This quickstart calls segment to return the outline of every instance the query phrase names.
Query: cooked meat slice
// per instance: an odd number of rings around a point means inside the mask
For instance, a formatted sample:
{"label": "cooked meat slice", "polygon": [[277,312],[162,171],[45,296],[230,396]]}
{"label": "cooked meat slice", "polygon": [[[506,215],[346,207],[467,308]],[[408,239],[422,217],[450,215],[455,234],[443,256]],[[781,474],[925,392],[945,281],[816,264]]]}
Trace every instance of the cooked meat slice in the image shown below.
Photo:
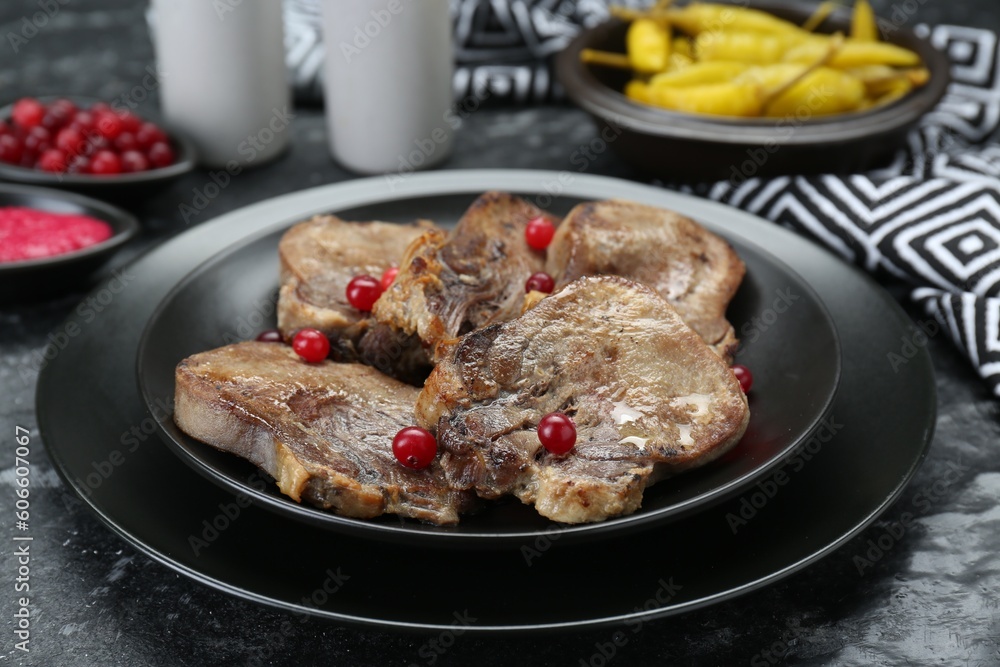
{"label": "cooked meat slice", "polygon": [[[552,520],[568,523],[590,522],[633,512],[640,504],[644,488],[662,476],[705,464],[723,454],[741,439],[749,419],[748,403],[733,373],[663,298],[645,286],[616,276],[581,277],[514,320],[475,331],[442,348],[442,358],[419,395],[416,408],[418,424],[437,429],[442,465],[450,483],[459,489],[473,489],[484,499],[513,494]],[[544,414],[562,410],[574,419],[578,435],[576,448],[563,457],[549,453],[539,443],[535,428]]]}
{"label": "cooked meat slice", "polygon": [[392,438],[400,429],[413,424],[413,408],[418,390],[386,376],[367,366],[326,361],[318,364],[303,363],[288,346],[272,343],[244,342],[198,354],[181,361],[176,370],[175,422],[185,433],[212,446],[249,460],[274,477],[280,490],[288,496],[349,517],[370,518],[388,512],[438,524],[455,524],[474,498],[471,493],[450,489],[438,462],[423,470],[412,470],[397,464],[391,449]]}
{"label": "cooked meat slice", "polygon": [[688,218],[667,210],[626,201],[613,200],[581,204],[574,208],[560,225],[548,251],[546,271],[556,279],[558,289],[582,276],[607,274],[618,275],[641,283],[655,290],[676,308],[685,322],[725,359],[729,362],[738,342],[733,328],[725,316],[727,306],[739,287],[745,273],[744,264],[726,241]]}
{"label": "cooked meat slice", "polygon": [[378,321],[408,333],[415,333],[430,350],[440,342],[486,325],[511,319],[520,313],[524,299],[524,285],[530,275],[543,269],[542,254],[531,249],[525,241],[525,228],[531,219],[542,216],[556,222],[555,218],[527,202],[507,193],[489,192],[479,197],[468,209],[451,234],[433,230],[426,232],[408,248],[393,286],[375,304],[373,314]]}
{"label": "cooked meat slice", "polygon": [[[433,224],[425,221],[407,225],[378,222],[348,222],[331,215],[322,215],[296,225],[287,231],[278,246],[281,265],[281,285],[278,304],[278,325],[286,339],[290,340],[298,330],[308,327],[319,329],[331,339],[335,358],[342,361],[363,361],[370,364],[374,359],[393,359],[392,365],[378,365],[379,370],[405,379],[423,378],[430,369],[429,363],[418,342],[400,337],[391,338],[386,332],[379,332],[369,341],[363,341],[375,323],[368,314],[353,308],[346,299],[346,286],[355,276],[367,274],[379,278],[388,267],[399,262],[409,244],[426,231],[434,229]],[[403,354],[392,354],[397,347],[405,348]]]}

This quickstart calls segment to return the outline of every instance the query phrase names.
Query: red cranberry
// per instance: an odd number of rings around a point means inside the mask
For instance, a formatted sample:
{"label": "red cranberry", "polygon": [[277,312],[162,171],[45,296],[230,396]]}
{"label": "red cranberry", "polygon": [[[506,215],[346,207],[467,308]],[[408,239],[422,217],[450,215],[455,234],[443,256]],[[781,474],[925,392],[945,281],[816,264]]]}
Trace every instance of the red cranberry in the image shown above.
{"label": "red cranberry", "polygon": [[88,111],[78,110],[69,121],[68,125],[82,131],[92,129],[94,125],[95,119],[94,115]]}
{"label": "red cranberry", "polygon": [[49,105],[49,112],[54,113],[68,119],[75,115],[77,113],[78,109],[75,103],[68,99],[64,98],[61,98],[56,100]]}
{"label": "red cranberry", "polygon": [[0,162],[15,164],[19,164],[24,154],[24,147],[21,141],[13,135],[8,134],[0,135]]}
{"label": "red cranberry", "polygon": [[563,454],[570,451],[574,447],[577,435],[574,423],[568,416],[562,413],[557,412],[545,415],[540,421],[537,428],[537,432],[539,440],[545,449],[554,454]]}
{"label": "red cranberry", "polygon": [[37,164],[38,168],[48,172],[61,173],[65,172],[67,168],[67,158],[65,153],[57,149],[48,149],[40,157]]}
{"label": "red cranberry", "polygon": [[64,153],[72,155],[81,153],[86,145],[86,140],[81,130],[71,126],[62,129],[57,133],[55,141],[55,146]]}
{"label": "red cranberry", "polygon": [[122,171],[125,173],[133,173],[145,171],[149,169],[149,164],[147,158],[140,152],[136,150],[127,150],[121,154],[121,159]]}
{"label": "red cranberry", "polygon": [[24,146],[25,150],[36,155],[40,154],[51,147],[51,134],[44,126],[39,125],[30,130],[24,140]]}
{"label": "red cranberry", "polygon": [[373,277],[366,275],[360,275],[353,278],[349,283],[346,289],[346,297],[351,306],[361,311],[369,312],[382,293],[381,282]]}
{"label": "red cranberry", "polygon": [[69,157],[66,172],[73,174],[86,174],[90,173],[91,167],[91,161],[86,155],[78,155]]}
{"label": "red cranberry", "polygon": [[58,100],[49,105],[45,116],[42,121],[41,125],[52,132],[62,128],[72,121],[78,111],[75,105],[68,100]]}
{"label": "red cranberry", "polygon": [[554,290],[555,284],[553,278],[545,272],[539,272],[532,274],[526,282],[525,289],[526,292],[537,291],[546,293],[550,293]]}
{"label": "red cranberry", "polygon": [[107,140],[114,140],[123,132],[123,124],[121,118],[115,113],[109,111],[96,116],[96,122],[95,126],[98,133]]}
{"label": "red cranberry", "polygon": [[161,168],[169,166],[174,163],[174,152],[167,142],[156,142],[149,149],[147,155],[150,165],[154,168]]}
{"label": "red cranberry", "polygon": [[424,469],[432,463],[437,453],[437,441],[429,431],[419,427],[408,427],[399,431],[393,438],[392,445],[393,454],[400,464],[411,469]]}
{"label": "red cranberry", "polygon": [[144,150],[150,150],[154,144],[167,142],[168,139],[165,133],[153,123],[146,122],[141,124],[140,128],[135,131],[136,137],[140,147]]}
{"label": "red cranberry", "polygon": [[90,174],[90,158],[85,155],[75,155],[70,156],[69,161],[66,166],[66,174]]}
{"label": "red cranberry", "polygon": [[53,113],[51,110],[46,113],[41,122],[40,125],[51,133],[54,134],[67,124],[67,119],[57,113]]}
{"label": "red cranberry", "polygon": [[127,111],[124,111],[119,114],[122,121],[123,132],[124,131],[134,135],[140,128],[142,124],[141,119],[135,115]]}
{"label": "red cranberry", "polygon": [[399,272],[399,267],[393,266],[386,269],[382,275],[380,282],[382,290],[384,291],[388,290]]}
{"label": "red cranberry", "polygon": [[0,135],[12,134],[12,129],[9,123],[4,120],[0,120]]}
{"label": "red cranberry", "polygon": [[83,152],[84,154],[91,155],[99,151],[109,150],[113,152],[113,144],[105,138],[94,132],[85,134],[85,142]]}
{"label": "red cranberry", "polygon": [[543,250],[547,248],[551,242],[555,232],[555,228],[552,222],[546,218],[539,216],[529,221],[525,230],[525,235],[527,243],[531,248],[538,250]]}
{"label": "red cranberry", "polygon": [[305,328],[295,334],[292,345],[295,352],[304,360],[311,363],[317,363],[323,361],[329,353],[330,349],[330,343],[328,338],[321,332],[312,328]]}
{"label": "red cranberry", "polygon": [[41,124],[46,112],[45,107],[38,100],[31,98],[22,98],[15,103],[12,112],[12,117],[15,123],[26,129],[29,129]]}
{"label": "red cranberry", "polygon": [[745,365],[735,364],[731,368],[739,383],[744,394],[749,392],[753,383],[753,376],[750,370]]}
{"label": "red cranberry", "polygon": [[97,175],[116,175],[122,173],[122,163],[120,158],[117,154],[107,150],[100,150],[95,153],[90,162],[90,173]]}
{"label": "red cranberry", "polygon": [[280,331],[276,329],[272,329],[270,330],[266,330],[257,335],[255,340],[259,342],[283,342],[283,337]]}
{"label": "red cranberry", "polygon": [[114,141],[114,147],[119,151],[124,153],[126,151],[135,151],[139,149],[139,145],[133,132],[123,131]]}

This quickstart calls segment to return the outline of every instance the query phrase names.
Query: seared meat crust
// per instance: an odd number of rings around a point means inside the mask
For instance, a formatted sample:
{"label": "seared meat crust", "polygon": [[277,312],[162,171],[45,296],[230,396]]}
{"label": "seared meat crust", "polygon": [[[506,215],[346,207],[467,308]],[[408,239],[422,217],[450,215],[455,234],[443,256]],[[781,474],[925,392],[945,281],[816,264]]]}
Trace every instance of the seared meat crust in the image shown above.
{"label": "seared meat crust", "polygon": [[726,241],[689,219],[671,211],[626,201],[613,200],[581,204],[574,208],[560,225],[548,250],[547,272],[555,278],[558,288],[586,275],[618,275],[646,285],[656,291],[674,307],[689,326],[697,332],[723,358],[730,362],[738,342],[733,328],[724,315],[745,274],[744,264]]}
{"label": "seared meat crust", "polygon": [[393,286],[375,303],[373,314],[378,321],[409,334],[416,334],[428,350],[434,350],[440,342],[496,322],[508,321],[520,313],[524,299],[524,284],[531,274],[544,270],[543,254],[531,249],[525,241],[525,228],[531,219],[542,216],[556,222],[555,218],[527,202],[507,193],[490,192],[479,197],[470,207],[450,235],[438,230],[428,230],[408,248]]}
{"label": "seared meat crust", "polygon": [[413,407],[419,390],[388,377],[368,366],[327,361],[317,364],[304,363],[289,346],[275,343],[245,342],[197,354],[182,361],[176,369],[175,422],[185,433],[212,446],[247,459],[274,477],[280,490],[288,496],[349,517],[368,518],[390,513],[438,524],[454,524],[474,500],[472,493],[451,489],[438,462],[423,470],[412,470],[397,464],[390,445],[397,431],[413,424]]}
{"label": "seared meat crust", "polygon": [[[514,320],[475,331],[440,349],[441,359],[417,399],[417,423],[437,430],[443,470],[456,489],[473,489],[484,499],[513,494],[552,520],[569,523],[591,522],[633,512],[640,505],[644,487],[665,475],[702,465],[720,456],[740,440],[750,419],[747,401],[733,373],[662,297],[643,285],[615,276],[579,278]],[[544,414],[560,411],[571,415],[579,433],[575,449],[569,455],[555,456],[540,446],[535,429]]]}
{"label": "seared meat crust", "polygon": [[278,327],[289,342],[296,332],[307,327],[318,329],[330,338],[334,358],[339,361],[361,361],[397,378],[419,383],[430,370],[429,360],[418,341],[376,325],[370,314],[359,311],[347,303],[346,292],[347,284],[357,275],[370,275],[378,279],[386,269],[400,261],[408,245],[423,233],[436,228],[431,222],[423,221],[407,225],[382,222],[349,222],[332,215],[321,215],[296,225],[287,231],[278,246],[281,265],[281,285],[278,304]]}

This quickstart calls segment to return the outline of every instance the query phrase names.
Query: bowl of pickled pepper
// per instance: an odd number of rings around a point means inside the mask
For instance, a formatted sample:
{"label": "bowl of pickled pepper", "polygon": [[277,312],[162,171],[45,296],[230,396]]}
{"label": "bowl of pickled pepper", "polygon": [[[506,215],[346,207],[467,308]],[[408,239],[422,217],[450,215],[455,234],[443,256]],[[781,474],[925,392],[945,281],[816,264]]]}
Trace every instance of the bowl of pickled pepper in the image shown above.
{"label": "bowl of pickled pepper", "polygon": [[662,0],[645,10],[612,7],[612,20],[582,33],[557,57],[556,72],[569,97],[597,121],[600,139],[639,171],[671,181],[729,180],[735,184],[756,176],[861,172],[890,162],[905,141],[907,132],[940,101],[950,80],[948,57],[905,26],[877,18],[867,0],[854,0],[850,7],[828,2],[811,5],[771,1],[678,4]]}

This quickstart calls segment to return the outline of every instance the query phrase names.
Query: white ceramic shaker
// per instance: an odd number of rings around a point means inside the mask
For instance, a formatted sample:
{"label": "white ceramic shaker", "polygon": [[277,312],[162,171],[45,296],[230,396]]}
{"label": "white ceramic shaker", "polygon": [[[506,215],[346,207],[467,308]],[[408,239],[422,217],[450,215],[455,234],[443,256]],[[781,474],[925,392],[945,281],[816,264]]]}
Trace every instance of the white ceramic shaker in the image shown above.
{"label": "white ceramic shaker", "polygon": [[456,118],[450,111],[453,102],[452,79],[454,66],[449,0],[323,0],[325,103],[331,153],[335,160],[352,171],[369,174],[403,174],[437,165],[451,153]]}
{"label": "white ceramic shaker", "polygon": [[281,2],[275,0],[152,0],[153,40],[161,76],[161,97],[164,117],[168,123],[187,134],[196,144],[201,162],[206,166],[235,168],[261,164],[279,155],[288,145],[293,110],[284,56]]}

